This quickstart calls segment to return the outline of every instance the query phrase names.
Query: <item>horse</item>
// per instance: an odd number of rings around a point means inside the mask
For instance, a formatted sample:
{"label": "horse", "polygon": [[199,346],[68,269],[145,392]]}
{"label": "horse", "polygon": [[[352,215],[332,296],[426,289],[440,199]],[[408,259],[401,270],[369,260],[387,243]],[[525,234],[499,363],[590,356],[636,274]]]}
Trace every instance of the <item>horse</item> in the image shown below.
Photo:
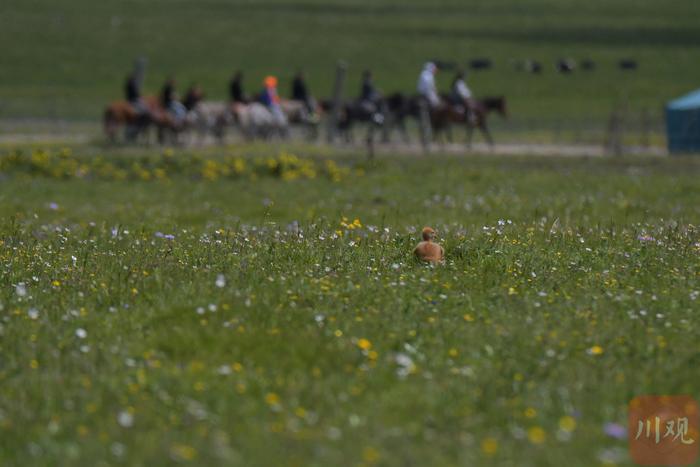
{"label": "horse", "polygon": [[[493,139],[488,128],[488,115],[492,112],[496,112],[504,118],[508,117],[507,105],[505,97],[499,96],[471,100],[469,111],[462,107],[451,104],[448,99],[443,99],[442,104],[430,112],[430,122],[436,139],[443,131],[451,140],[451,124],[455,123],[465,125],[467,133],[467,143],[470,147],[474,130],[479,129],[489,144],[494,145]],[[390,128],[394,127],[399,129],[403,136],[405,142],[409,141],[406,125],[406,120],[409,116],[420,120],[420,96],[414,96],[408,97],[400,93],[396,93],[385,98],[389,116],[388,120]]]}
{"label": "horse", "polygon": [[192,126],[192,118],[190,112],[185,113],[183,117],[177,117],[170,111],[159,106],[153,114],[152,119],[157,131],[157,140],[159,144],[182,144],[180,137],[183,134]]}
{"label": "horse", "polygon": [[[353,129],[355,125],[360,123],[367,124],[368,129],[366,137],[366,141],[371,147],[374,143],[374,134],[377,129],[384,128],[386,108],[382,100],[375,104],[358,101],[348,101],[341,103],[337,119],[337,130],[347,143],[353,143]],[[324,112],[334,112],[334,103],[330,100],[323,100],[320,105]]]}
{"label": "horse", "polygon": [[314,101],[310,103],[311,112],[307,103],[299,100],[288,100],[284,99],[280,101],[280,106],[290,125],[297,125],[308,131],[307,132],[308,139],[314,141],[318,136],[318,127],[323,108]]}
{"label": "horse", "polygon": [[271,110],[266,106],[258,102],[252,102],[249,104],[235,103],[231,105],[232,122],[239,126],[244,136],[248,139],[270,139],[277,136],[283,139],[287,138],[289,133],[289,123],[286,116],[282,112],[278,113]]}
{"label": "horse", "polygon": [[389,142],[392,130],[397,129],[400,133],[405,144],[410,143],[410,138],[406,124],[406,120],[410,117],[420,119],[420,98],[417,96],[409,97],[399,92],[384,97],[384,106],[386,110],[386,120],[384,136],[384,142]]}
{"label": "horse", "polygon": [[456,105],[447,100],[443,100],[443,105],[435,109],[431,113],[431,122],[436,136],[443,131],[447,134],[449,140],[451,140],[451,123],[464,124],[466,129],[467,146],[471,147],[474,130],[478,128],[491,148],[494,144],[494,141],[489,130],[487,121],[488,115],[492,112],[496,112],[503,118],[508,118],[507,104],[504,96],[497,97],[488,97],[480,99],[472,99],[469,103],[469,107]]}
{"label": "horse", "polygon": [[225,127],[232,122],[233,116],[230,105],[226,102],[222,101],[199,101],[188,114],[191,128],[195,130],[199,137],[200,142],[203,142],[207,135],[210,134],[216,138],[220,143],[223,142]]}
{"label": "horse", "polygon": [[120,127],[125,127],[125,141],[130,142],[136,141],[140,135],[147,137],[150,125],[156,126],[159,143],[165,143],[169,136],[176,143],[179,135],[188,127],[190,122],[187,117],[183,119],[178,119],[170,112],[162,107],[157,97],[153,96],[147,96],[141,99],[141,110],[128,101],[116,101],[108,105],[103,114],[103,124],[105,133],[109,141],[116,141],[117,133]]}
{"label": "horse", "polygon": [[146,130],[153,121],[153,116],[152,112],[157,108],[157,99],[153,97],[144,97],[141,102],[142,108],[138,109],[135,105],[125,100],[114,101],[107,106],[103,113],[103,126],[105,134],[110,142],[116,142],[118,132],[121,127],[125,127],[125,139],[127,142],[134,141],[141,135],[146,133]]}

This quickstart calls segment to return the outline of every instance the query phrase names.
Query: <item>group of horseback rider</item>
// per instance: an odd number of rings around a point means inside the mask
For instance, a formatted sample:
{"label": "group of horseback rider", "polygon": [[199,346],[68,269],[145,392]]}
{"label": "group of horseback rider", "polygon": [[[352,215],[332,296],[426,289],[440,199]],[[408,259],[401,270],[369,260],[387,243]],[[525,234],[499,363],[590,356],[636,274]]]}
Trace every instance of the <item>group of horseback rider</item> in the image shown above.
{"label": "group of horseback rider", "polygon": [[[417,90],[420,97],[427,105],[428,109],[432,112],[449,105],[454,110],[463,113],[468,120],[473,119],[474,102],[472,93],[466,83],[466,74],[462,71],[458,71],[453,80],[446,100],[441,99],[435,79],[438,68],[433,62],[427,62],[419,75]],[[267,76],[263,82],[263,89],[254,100],[244,93],[244,73],[238,70],[232,77],[229,84],[229,102],[233,105],[239,104],[244,105],[257,102],[265,106],[276,121],[285,122],[286,118],[280,104],[281,100],[278,91],[278,79],[274,76]],[[182,100],[179,100],[176,90],[176,80],[168,77],[161,90],[158,103],[163,110],[169,113],[175,122],[184,122],[188,112],[193,110],[204,97],[204,93],[198,84],[191,85]],[[371,71],[365,70],[362,76],[360,92],[356,104],[358,108],[370,115],[382,116],[385,110],[382,104],[384,97],[376,85]],[[291,100],[301,103],[308,119],[318,119],[317,103],[310,92],[303,72],[298,71],[291,82]],[[152,111],[142,98],[140,80],[135,72],[127,77],[125,88],[126,99],[138,115],[149,115]]]}
{"label": "group of horseback rider", "polygon": [[[435,76],[439,69],[433,62],[427,62],[420,74],[417,86],[418,95],[425,101],[430,111],[436,110],[448,105],[452,106],[456,111],[465,114],[469,120],[473,120],[474,101],[472,93],[466,83],[466,73],[460,69],[456,74],[452,82],[446,102],[441,98],[436,85]],[[382,112],[382,101],[384,96],[375,85],[371,71],[367,70],[363,73],[360,94],[358,101],[359,106],[368,113]]]}
{"label": "group of horseback rider", "polygon": [[452,82],[446,102],[441,99],[436,86],[435,77],[438,71],[438,67],[433,62],[427,62],[424,67],[419,77],[417,87],[417,91],[432,112],[449,105],[457,112],[463,114],[469,122],[475,120],[475,103],[472,92],[466,83],[466,73],[460,69],[456,74]]}
{"label": "group of horseback rider", "polygon": [[[159,97],[159,104],[162,109],[170,113],[176,121],[183,121],[189,111],[193,110],[196,105],[204,98],[204,94],[201,88],[198,84],[192,84],[181,101],[178,98],[176,90],[176,81],[172,77],[167,79],[162,88]],[[136,73],[132,73],[127,78],[125,86],[125,91],[126,99],[131,105],[135,112],[140,115],[149,115],[152,111],[143,98],[141,92],[141,83]]]}

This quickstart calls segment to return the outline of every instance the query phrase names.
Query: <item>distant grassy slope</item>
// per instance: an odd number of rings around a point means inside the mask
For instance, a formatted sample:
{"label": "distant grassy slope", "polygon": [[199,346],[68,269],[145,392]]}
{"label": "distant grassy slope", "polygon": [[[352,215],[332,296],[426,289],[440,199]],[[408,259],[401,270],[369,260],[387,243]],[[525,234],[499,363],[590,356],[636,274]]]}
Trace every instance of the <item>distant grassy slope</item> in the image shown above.
{"label": "distant grassy slope", "polygon": [[[0,6],[0,117],[56,115],[71,118],[94,118],[104,103],[121,95],[122,83],[136,56],[143,54],[150,59],[146,88],[155,92],[166,75],[173,73],[183,87],[193,79],[202,83],[211,98],[223,98],[230,73],[240,67],[248,72],[248,91],[253,91],[263,74],[273,72],[286,79],[299,67],[306,69],[315,93],[329,95],[334,62],[341,57],[351,64],[348,91],[354,94],[359,74],[364,67],[375,69],[378,83],[386,90],[412,91],[421,62],[430,57],[464,61],[477,55],[495,59],[496,70],[472,74],[469,81],[478,94],[507,94],[515,116],[540,119],[595,118],[607,114],[614,103],[626,96],[634,106],[658,109],[665,100],[700,85],[700,30],[697,26],[700,4],[697,0],[646,1],[634,0],[591,0],[587,2],[568,0],[440,0],[434,1],[396,0],[276,0],[234,1],[212,0],[108,0],[4,0]],[[562,76],[552,72],[551,62],[565,56],[597,60],[596,72]],[[549,65],[542,77],[513,72],[511,60],[530,56]],[[618,71],[616,61],[624,56],[639,59],[642,69],[631,74]],[[444,74],[439,81],[446,87],[451,76]]]}

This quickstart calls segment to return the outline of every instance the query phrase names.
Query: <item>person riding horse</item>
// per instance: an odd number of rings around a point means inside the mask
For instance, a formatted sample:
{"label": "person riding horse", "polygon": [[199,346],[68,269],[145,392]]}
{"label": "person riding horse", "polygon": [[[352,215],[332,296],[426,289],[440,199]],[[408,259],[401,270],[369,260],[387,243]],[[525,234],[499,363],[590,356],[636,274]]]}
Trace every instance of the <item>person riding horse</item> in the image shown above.
{"label": "person riding horse", "polygon": [[371,121],[376,125],[383,125],[385,118],[385,111],[383,103],[383,97],[381,91],[376,87],[371,70],[365,70],[362,75],[362,79],[360,95],[357,104],[357,113],[366,115],[366,119]]}
{"label": "person riding horse", "polygon": [[457,112],[464,113],[470,123],[474,124],[476,117],[474,114],[474,105],[473,94],[465,82],[466,73],[460,69],[453,80],[449,96],[449,102],[454,107]]}
{"label": "person riding horse", "polygon": [[188,112],[194,110],[198,103],[204,99],[204,92],[198,84],[194,83],[189,88],[185,95],[183,100],[183,104],[185,108]]}
{"label": "person riding horse", "polygon": [[277,89],[278,81],[275,76],[267,76],[263,82],[264,88],[260,96],[260,103],[262,103],[272,115],[274,123],[280,127],[285,127],[287,124],[287,119],[280,105],[280,98]]}
{"label": "person riding horse", "polygon": [[229,84],[229,98],[231,103],[239,103],[243,104],[248,102],[243,89],[243,80],[244,76],[242,71],[237,71],[233,76]]}
{"label": "person riding horse", "polygon": [[368,70],[364,70],[362,78],[361,91],[359,99],[359,104],[360,108],[369,114],[373,114],[379,111],[379,105],[382,98],[382,94],[377,88],[374,82],[372,72]]}
{"label": "person riding horse", "polygon": [[143,100],[141,95],[140,84],[136,73],[132,73],[127,78],[125,85],[125,96],[127,101],[130,104],[137,115],[147,115],[149,111],[147,106]]}
{"label": "person riding horse", "polygon": [[299,71],[295,76],[292,83],[292,91],[291,95],[292,100],[303,104],[305,113],[305,119],[314,118],[316,117],[316,104],[315,100],[311,95],[308,89],[303,72]]}
{"label": "person riding horse", "polygon": [[161,91],[161,96],[160,103],[163,109],[171,115],[174,119],[176,124],[181,124],[184,120],[186,116],[187,110],[184,105],[177,100],[175,88],[176,84],[175,80],[172,77],[167,79]]}
{"label": "person riding horse", "polygon": [[441,106],[441,101],[437,89],[435,81],[435,76],[438,70],[437,66],[431,62],[427,62],[424,67],[419,77],[417,88],[418,93],[426,102],[430,110],[433,110]]}

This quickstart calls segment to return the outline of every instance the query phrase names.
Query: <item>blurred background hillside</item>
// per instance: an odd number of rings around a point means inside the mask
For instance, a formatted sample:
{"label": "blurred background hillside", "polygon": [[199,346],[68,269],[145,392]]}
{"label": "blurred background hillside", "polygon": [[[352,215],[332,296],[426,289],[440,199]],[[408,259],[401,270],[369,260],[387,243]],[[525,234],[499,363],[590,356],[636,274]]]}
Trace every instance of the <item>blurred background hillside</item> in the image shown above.
{"label": "blurred background hillside", "polygon": [[[506,95],[515,123],[550,129],[564,121],[603,124],[612,110],[624,102],[630,109],[650,112],[658,123],[664,101],[700,86],[700,29],[697,25],[700,3],[696,0],[591,0],[587,2],[568,0],[438,0],[429,2],[413,0],[266,0],[244,1],[204,0],[60,0],[5,0],[0,7],[0,42],[4,45],[0,60],[0,119],[48,118],[96,122],[105,103],[122,97],[123,80],[138,56],[148,57],[145,91],[154,94],[168,75],[175,76],[181,89],[195,81],[200,83],[210,99],[224,99],[231,74],[239,68],[246,72],[247,92],[256,92],[265,73],[280,75],[282,92],[287,92],[292,74],[299,69],[305,70],[314,95],[329,96],[332,88],[334,65],[339,58],[349,63],[346,95],[356,95],[362,69],[374,70],[377,84],[386,92],[413,92],[421,64],[429,58],[465,64],[473,58],[491,59],[492,69],[470,72],[468,82],[478,96]],[[516,64],[528,59],[539,62],[543,68],[539,74],[516,71]],[[578,68],[566,75],[556,71],[555,62],[568,58],[578,61]],[[637,70],[621,70],[618,63],[627,58],[637,62]],[[453,73],[448,70],[439,76],[440,87],[447,89]],[[593,61],[595,69],[582,70],[583,60]]]}

